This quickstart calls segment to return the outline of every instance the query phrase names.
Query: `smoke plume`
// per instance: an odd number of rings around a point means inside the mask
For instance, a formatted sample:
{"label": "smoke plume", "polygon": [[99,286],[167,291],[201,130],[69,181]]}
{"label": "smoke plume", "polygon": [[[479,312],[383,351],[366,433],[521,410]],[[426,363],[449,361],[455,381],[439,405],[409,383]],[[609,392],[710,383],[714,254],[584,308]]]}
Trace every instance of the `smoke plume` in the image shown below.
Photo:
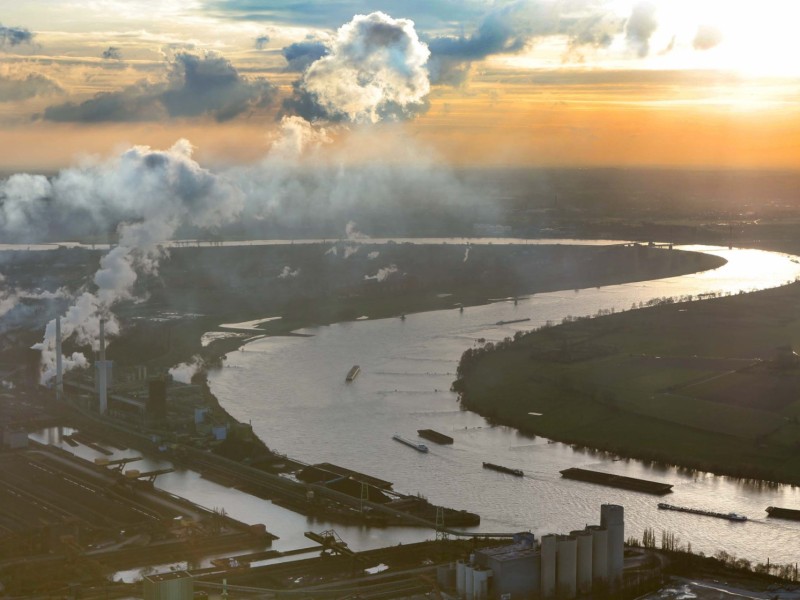
{"label": "smoke plume", "polygon": [[168,371],[169,375],[172,376],[173,380],[180,383],[189,384],[191,383],[193,377],[204,368],[205,364],[201,357],[196,355],[189,361],[175,366]]}
{"label": "smoke plume", "polygon": [[379,269],[375,275],[371,276],[365,276],[364,279],[367,280],[375,280],[379,282],[382,282],[388,279],[393,274],[398,272],[398,268],[393,264],[388,267]]}

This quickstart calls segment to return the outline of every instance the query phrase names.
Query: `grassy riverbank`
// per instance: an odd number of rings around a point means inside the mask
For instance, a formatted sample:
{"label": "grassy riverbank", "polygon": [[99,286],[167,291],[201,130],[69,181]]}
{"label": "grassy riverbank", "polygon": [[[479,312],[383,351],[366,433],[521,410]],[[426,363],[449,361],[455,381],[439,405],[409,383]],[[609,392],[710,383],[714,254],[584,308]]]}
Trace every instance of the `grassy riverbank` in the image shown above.
{"label": "grassy riverbank", "polygon": [[493,348],[464,352],[455,388],[461,393],[463,405],[494,421],[557,440],[609,450],[624,455],[743,477],[800,483],[800,368],[788,345],[800,347],[800,282],[776,289],[698,302],[673,303],[591,319],[583,319],[527,334]]}

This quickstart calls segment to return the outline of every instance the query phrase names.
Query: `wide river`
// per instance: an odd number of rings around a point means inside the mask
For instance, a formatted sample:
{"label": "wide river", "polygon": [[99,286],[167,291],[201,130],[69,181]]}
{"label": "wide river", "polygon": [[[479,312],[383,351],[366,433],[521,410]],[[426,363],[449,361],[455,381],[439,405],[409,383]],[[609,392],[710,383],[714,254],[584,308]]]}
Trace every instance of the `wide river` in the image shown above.
{"label": "wide river", "polygon": [[[625,505],[626,535],[640,538],[645,527],[674,532],[683,543],[690,542],[693,550],[712,554],[720,549],[756,562],[796,562],[800,557],[800,523],[766,518],[766,506],[800,507],[800,489],[790,486],[762,487],[706,473],[685,473],[672,468],[655,468],[634,460],[622,460],[523,435],[511,428],[489,426],[481,416],[460,409],[456,395],[449,391],[461,353],[481,338],[494,341],[569,316],[593,315],[603,309],[625,310],[653,298],[717,293],[726,294],[778,286],[800,276],[800,265],[795,257],[764,251],[693,246],[680,248],[701,251],[726,258],[727,264],[715,270],[665,279],[596,288],[537,294],[517,303],[502,301],[482,306],[413,314],[404,319],[365,320],[300,330],[311,337],[273,337],[257,339],[227,356],[226,367],[209,374],[211,388],[223,407],[241,422],[248,422],[271,449],[308,462],[328,461],[393,481],[398,491],[422,494],[435,503],[479,513],[483,519],[479,531],[502,532],[529,530],[538,534],[567,532],[599,521],[600,504],[608,502]],[[261,522],[282,538],[273,546],[282,550],[307,545],[303,531],[333,528],[355,550],[432,538],[431,531],[413,528],[382,529],[337,525],[311,520],[248,495],[203,480],[193,473],[183,471],[160,477],[157,485],[210,507],[224,507],[230,515],[248,522]],[[673,483],[669,503],[747,515],[746,523],[660,510],[655,496],[562,479],[558,471],[576,466]],[[427,443],[431,451],[424,455],[392,440],[394,432],[416,440],[416,429],[431,428],[451,435],[456,441],[451,447]],[[524,470],[524,479],[482,469],[483,460]],[[343,377],[354,363],[361,366],[361,375],[348,385]],[[496,322],[530,318],[529,322],[498,326]]]}

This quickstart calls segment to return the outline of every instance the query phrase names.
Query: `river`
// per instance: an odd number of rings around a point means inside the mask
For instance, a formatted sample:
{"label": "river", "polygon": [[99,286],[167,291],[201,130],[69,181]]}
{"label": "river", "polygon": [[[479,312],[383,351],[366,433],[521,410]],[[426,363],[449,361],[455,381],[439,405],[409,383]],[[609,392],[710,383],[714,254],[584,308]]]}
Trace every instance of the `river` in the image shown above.
{"label": "river", "polygon": [[[749,291],[780,285],[800,276],[800,265],[793,256],[755,250],[691,246],[681,248],[723,256],[729,262],[716,270],[665,279],[586,289],[537,294],[516,304],[504,300],[483,306],[408,315],[406,319],[365,320],[299,330],[310,337],[263,337],[228,355],[225,367],[209,374],[210,387],[224,408],[240,421],[249,423],[270,448],[308,462],[328,461],[393,481],[398,491],[422,494],[435,503],[476,512],[483,518],[479,531],[502,532],[529,530],[537,534],[565,532],[598,522],[601,502],[624,504],[626,515],[626,536],[640,537],[645,527],[672,532],[696,551],[712,554],[720,549],[755,562],[795,562],[800,554],[800,523],[765,518],[767,505],[800,507],[800,489],[791,486],[761,487],[703,472],[690,474],[671,468],[655,468],[634,460],[623,460],[524,435],[508,427],[490,427],[481,416],[461,410],[455,394],[449,391],[461,353],[482,338],[494,341],[569,316],[595,315],[599,310],[625,310],[656,297]],[[333,524],[309,519],[249,495],[205,480],[195,473],[183,470],[159,477],[156,485],[210,508],[223,507],[231,516],[252,523],[263,523],[281,538],[273,546],[282,550],[309,545],[302,532],[334,528],[353,549],[359,550],[432,538],[432,531],[408,527],[381,529]],[[670,503],[746,514],[750,520],[744,524],[657,509],[657,497],[562,479],[558,471],[576,466],[673,483]],[[423,455],[390,439],[395,432],[414,439],[419,428],[433,428],[456,438],[452,447],[428,443],[431,452]],[[483,460],[524,470],[524,479],[482,469]],[[56,430],[32,437],[64,447]],[[354,363],[363,370],[353,384],[344,383],[344,376]],[[149,457],[136,467],[150,469],[168,464]],[[91,459],[97,454],[83,446],[72,451]],[[497,322],[524,318],[532,320],[498,327]],[[129,449],[116,456],[137,454]]]}

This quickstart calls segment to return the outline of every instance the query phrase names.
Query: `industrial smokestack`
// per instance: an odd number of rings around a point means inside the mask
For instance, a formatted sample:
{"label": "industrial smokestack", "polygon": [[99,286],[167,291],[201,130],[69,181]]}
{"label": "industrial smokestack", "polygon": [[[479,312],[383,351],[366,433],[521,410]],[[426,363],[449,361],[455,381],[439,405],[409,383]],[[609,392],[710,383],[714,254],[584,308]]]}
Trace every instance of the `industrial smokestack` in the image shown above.
{"label": "industrial smokestack", "polygon": [[60,401],[63,396],[63,376],[62,353],[62,346],[61,327],[60,316],[56,316],[56,399]]}
{"label": "industrial smokestack", "polygon": [[102,318],[99,325],[100,345],[100,351],[99,360],[97,366],[99,406],[98,404],[99,413],[103,415],[107,413],[107,374],[108,369],[105,354],[104,320]]}

